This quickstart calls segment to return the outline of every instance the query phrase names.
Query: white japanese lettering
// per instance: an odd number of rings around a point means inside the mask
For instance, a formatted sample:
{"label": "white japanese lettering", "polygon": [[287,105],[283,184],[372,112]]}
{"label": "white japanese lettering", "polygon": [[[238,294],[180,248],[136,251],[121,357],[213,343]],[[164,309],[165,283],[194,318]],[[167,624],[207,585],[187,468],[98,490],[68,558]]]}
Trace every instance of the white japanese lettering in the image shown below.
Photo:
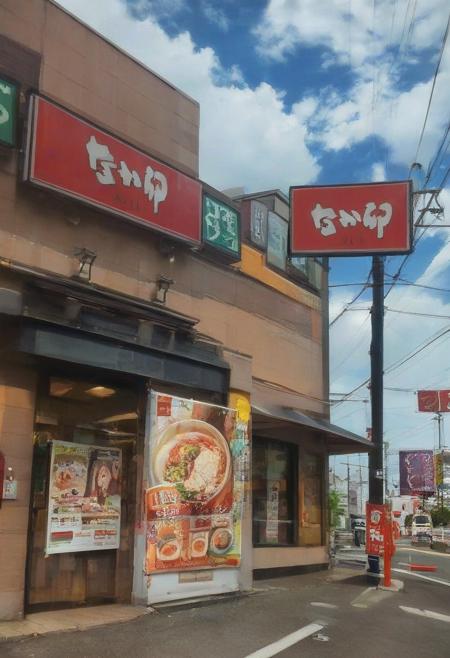
{"label": "white japanese lettering", "polygon": [[383,214],[381,215],[372,213],[378,208],[374,202],[367,203],[363,218],[363,225],[368,228],[372,229],[377,228],[377,238],[381,239],[384,233],[384,229],[390,222],[392,215],[392,205],[386,202],[379,205],[379,209]]}
{"label": "white japanese lettering", "polygon": [[155,171],[149,166],[147,166],[144,181],[144,193],[148,196],[149,200],[153,200],[153,207],[155,215],[158,211],[159,207],[159,203],[165,200],[167,196],[168,188],[167,179],[161,172]]}
{"label": "white japanese lettering", "polygon": [[142,183],[139,174],[134,170],[130,171],[127,165],[124,161],[121,161],[118,171],[123,183],[125,187],[130,187],[131,183],[138,188],[142,188]]}
{"label": "white japanese lettering", "polygon": [[[93,135],[86,145],[89,157],[89,165],[96,173],[97,180],[102,184],[108,185],[115,184],[115,180],[112,172],[117,166],[114,162],[114,158],[107,146],[98,143]],[[100,171],[96,170],[98,166],[102,167]]]}
{"label": "white japanese lettering", "polygon": [[311,212],[312,218],[313,218],[316,229],[320,230],[321,234],[325,237],[336,233],[336,228],[332,220],[338,217],[332,208],[323,208],[318,202],[315,207]]}

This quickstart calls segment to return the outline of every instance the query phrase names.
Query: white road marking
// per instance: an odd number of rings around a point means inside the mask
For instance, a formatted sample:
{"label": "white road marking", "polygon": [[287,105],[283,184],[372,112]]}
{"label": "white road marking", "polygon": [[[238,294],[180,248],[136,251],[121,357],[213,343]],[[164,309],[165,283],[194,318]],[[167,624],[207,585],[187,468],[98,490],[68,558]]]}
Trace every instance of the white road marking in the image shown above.
{"label": "white road marking", "polygon": [[450,558],[450,553],[442,553],[430,550],[426,550],[408,547],[398,546],[396,546],[396,550],[401,551],[415,552],[428,555],[428,556],[435,557],[439,557]]}
{"label": "white road marking", "polygon": [[334,609],[338,608],[338,606],[334,604],[332,604],[321,602],[311,602],[310,605],[317,607],[321,607],[325,608]]}
{"label": "white road marking", "polygon": [[423,610],[404,606],[399,606],[400,609],[411,614],[422,616],[450,623],[450,616],[435,612],[427,610]]}
{"label": "white road marking", "polygon": [[246,658],[270,658],[309,636],[323,629],[323,625],[316,623],[312,623],[286,636],[277,641],[266,646],[247,656]]}
{"label": "white road marking", "polygon": [[405,570],[404,569],[392,568],[392,571],[405,574],[422,579],[433,582],[448,586],[450,587],[450,582],[443,580],[426,576],[423,575],[418,573]]}

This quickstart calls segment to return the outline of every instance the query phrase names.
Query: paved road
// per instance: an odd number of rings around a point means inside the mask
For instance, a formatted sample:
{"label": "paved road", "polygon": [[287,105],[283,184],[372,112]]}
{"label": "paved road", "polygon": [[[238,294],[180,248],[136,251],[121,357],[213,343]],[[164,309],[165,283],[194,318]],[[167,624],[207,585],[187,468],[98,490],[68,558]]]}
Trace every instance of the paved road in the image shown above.
{"label": "paved road", "polygon": [[[325,658],[330,657],[363,658],[448,658],[450,643],[450,593],[447,585],[405,576],[405,589],[399,593],[385,592],[368,587],[365,572],[356,567],[259,582],[257,591],[250,596],[202,607],[175,611],[163,610],[128,623],[76,633],[67,633],[0,644],[0,655],[4,658],[143,658],[244,658],[278,641],[314,624],[314,633],[277,654],[283,658]],[[430,610],[438,619],[414,614],[411,610]],[[275,654],[268,649],[258,657],[265,658]]]}

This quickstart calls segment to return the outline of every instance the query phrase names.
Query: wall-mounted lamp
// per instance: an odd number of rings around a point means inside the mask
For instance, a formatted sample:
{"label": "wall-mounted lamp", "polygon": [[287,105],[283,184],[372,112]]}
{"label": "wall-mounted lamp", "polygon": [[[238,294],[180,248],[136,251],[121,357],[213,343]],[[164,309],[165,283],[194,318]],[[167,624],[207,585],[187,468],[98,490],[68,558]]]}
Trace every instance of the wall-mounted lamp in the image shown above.
{"label": "wall-mounted lamp", "polygon": [[91,278],[91,273],[93,264],[97,256],[98,255],[94,252],[85,248],[77,248],[74,254],[76,258],[78,258],[79,263],[78,270],[76,277],[84,281],[90,282]]}
{"label": "wall-mounted lamp", "polygon": [[172,241],[165,239],[167,238],[162,238],[159,243],[159,250],[162,255],[166,256],[171,264],[175,262],[175,245]]}
{"label": "wall-mounted lamp", "polygon": [[155,298],[155,302],[156,301],[163,304],[166,302],[167,293],[171,286],[176,282],[172,279],[168,278],[163,275],[160,275],[156,282],[157,286]]}

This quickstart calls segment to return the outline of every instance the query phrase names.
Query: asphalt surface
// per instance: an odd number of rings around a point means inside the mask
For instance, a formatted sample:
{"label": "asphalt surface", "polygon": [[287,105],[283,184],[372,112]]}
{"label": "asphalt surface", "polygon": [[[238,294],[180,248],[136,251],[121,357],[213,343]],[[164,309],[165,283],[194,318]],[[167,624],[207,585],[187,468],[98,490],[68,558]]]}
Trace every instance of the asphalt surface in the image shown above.
{"label": "asphalt surface", "polygon": [[[402,577],[405,589],[396,593],[369,588],[363,567],[354,565],[325,572],[256,582],[256,590],[252,595],[205,606],[174,611],[161,610],[131,622],[79,632],[62,633],[23,640],[0,643],[0,657],[5,658],[121,658],[243,658],[312,623],[317,623],[324,628],[279,653],[282,658],[341,658],[429,658],[447,658],[450,654],[450,588],[444,584],[420,579],[411,575],[392,574],[395,578]],[[408,554],[436,560],[436,553],[429,556],[402,550],[397,552],[396,562],[408,562]],[[433,619],[402,610],[400,606],[437,613],[445,617]],[[440,556],[442,572],[424,575],[444,579],[450,557]]]}

